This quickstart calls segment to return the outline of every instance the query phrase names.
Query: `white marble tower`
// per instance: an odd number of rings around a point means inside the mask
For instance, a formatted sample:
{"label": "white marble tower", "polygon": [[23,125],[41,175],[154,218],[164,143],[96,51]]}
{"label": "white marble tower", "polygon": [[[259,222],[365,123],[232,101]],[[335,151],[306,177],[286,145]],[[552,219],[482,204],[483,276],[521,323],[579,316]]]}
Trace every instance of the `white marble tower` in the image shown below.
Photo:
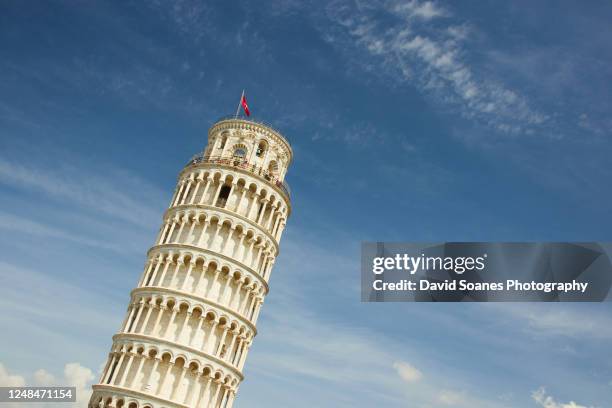
{"label": "white marble tower", "polygon": [[291,209],[289,189],[283,180],[292,158],[292,151],[287,139],[268,125],[249,120],[230,118],[215,123],[208,132],[208,144],[203,154],[194,157],[180,173],[175,193],[166,212],[155,244],[148,252],[143,274],[131,296],[125,319],[119,332],[113,336],[113,344],[99,383],[93,386],[89,407],[141,408],[178,407],[230,408],[234,402],[248,351],[257,332],[256,323],[264,299],[268,291],[268,282],[279,248],[279,242]]}

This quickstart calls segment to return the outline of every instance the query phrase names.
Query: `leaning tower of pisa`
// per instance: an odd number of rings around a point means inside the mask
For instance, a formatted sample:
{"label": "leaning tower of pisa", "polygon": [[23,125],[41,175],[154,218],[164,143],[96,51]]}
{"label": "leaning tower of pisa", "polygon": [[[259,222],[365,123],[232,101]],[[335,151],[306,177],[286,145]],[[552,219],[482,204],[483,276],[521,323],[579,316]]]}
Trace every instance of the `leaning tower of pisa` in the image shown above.
{"label": "leaning tower of pisa", "polygon": [[287,139],[271,127],[256,121],[230,118],[218,121],[209,129],[207,146],[203,153],[194,157],[179,174],[177,186],[154,245],[149,249],[144,270],[136,288],[132,292],[125,319],[118,333],[113,336],[113,344],[99,383],[93,386],[89,407],[143,408],[177,407],[229,408],[233,404],[249,349],[257,332],[256,323],[264,299],[268,291],[268,282],[279,248],[279,241],[291,210],[289,190],[284,178],[293,155]]}

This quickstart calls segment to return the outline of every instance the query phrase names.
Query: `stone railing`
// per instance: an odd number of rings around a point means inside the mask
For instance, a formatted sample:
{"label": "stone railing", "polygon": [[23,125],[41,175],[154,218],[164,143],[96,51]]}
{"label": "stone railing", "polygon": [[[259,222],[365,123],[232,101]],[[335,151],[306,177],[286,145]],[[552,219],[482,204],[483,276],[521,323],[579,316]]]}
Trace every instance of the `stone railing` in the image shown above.
{"label": "stone railing", "polygon": [[290,199],[291,193],[289,186],[286,182],[280,180],[268,171],[261,167],[250,164],[242,157],[229,157],[213,156],[201,154],[193,156],[186,166],[192,166],[201,163],[220,164],[218,165],[229,166],[241,169],[262,177],[277,187]]}

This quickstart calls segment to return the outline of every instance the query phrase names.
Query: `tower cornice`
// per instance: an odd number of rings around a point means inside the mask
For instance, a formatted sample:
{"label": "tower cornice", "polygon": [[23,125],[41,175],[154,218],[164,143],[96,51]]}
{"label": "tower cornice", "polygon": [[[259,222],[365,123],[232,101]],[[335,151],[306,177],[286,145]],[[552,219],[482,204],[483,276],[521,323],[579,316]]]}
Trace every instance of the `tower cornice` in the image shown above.
{"label": "tower cornice", "polygon": [[171,348],[189,352],[200,357],[208,360],[221,367],[225,370],[231,373],[241,380],[245,378],[242,373],[234,367],[228,363],[210,354],[191,347],[179,344],[152,336],[129,333],[118,333],[113,336],[113,341],[120,342],[132,340],[136,342],[140,342],[155,346],[164,345]]}
{"label": "tower cornice", "polygon": [[252,229],[262,233],[270,240],[275,250],[275,256],[278,256],[280,249],[276,238],[265,229],[253,221],[241,215],[226,209],[212,205],[202,204],[185,204],[183,205],[179,205],[169,208],[164,213],[162,218],[167,221],[170,215],[176,215],[177,212],[187,212],[199,209],[208,211],[211,215],[211,216],[223,214],[230,217],[235,218],[249,225]]}
{"label": "tower cornice", "polygon": [[98,384],[92,386],[93,390],[101,392],[107,391],[111,395],[119,393],[124,394],[131,396],[135,398],[144,400],[159,404],[154,406],[166,406],[176,408],[189,408],[189,405],[182,404],[174,402],[170,400],[158,397],[149,393],[141,392],[133,389],[129,389],[122,387],[104,384]]}
{"label": "tower cornice", "polygon": [[254,338],[257,334],[257,330],[255,325],[246,317],[224,306],[209,300],[203,297],[190,294],[186,292],[177,290],[160,287],[142,287],[131,290],[130,295],[133,299],[135,295],[151,294],[149,295],[165,295],[172,296],[176,298],[182,298],[194,302],[199,302],[207,305],[224,313],[245,324],[252,332]]}
{"label": "tower cornice", "polygon": [[284,148],[284,152],[287,156],[288,160],[287,166],[291,164],[293,157],[293,151],[291,145],[286,137],[281,134],[278,130],[267,124],[253,119],[246,119],[229,117],[218,120],[209,130],[208,135],[209,139],[215,132],[217,132],[229,129],[237,129],[257,132],[266,136],[281,144]]}
{"label": "tower cornice", "polygon": [[178,250],[182,249],[209,256],[213,258],[222,259],[228,263],[236,265],[237,267],[245,270],[252,274],[262,286],[267,294],[269,290],[269,286],[265,279],[257,272],[250,267],[241,262],[220,253],[192,245],[171,243],[172,244],[164,244],[156,245],[150,248],[147,253],[148,258],[153,253],[158,254],[162,250]]}

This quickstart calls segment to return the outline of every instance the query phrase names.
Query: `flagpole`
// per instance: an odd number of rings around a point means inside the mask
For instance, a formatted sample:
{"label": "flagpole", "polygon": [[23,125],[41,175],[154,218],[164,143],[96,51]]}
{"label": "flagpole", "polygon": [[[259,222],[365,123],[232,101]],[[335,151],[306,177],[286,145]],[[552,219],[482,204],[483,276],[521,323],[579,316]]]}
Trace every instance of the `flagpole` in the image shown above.
{"label": "flagpole", "polygon": [[235,117],[236,120],[238,118],[239,112],[244,95],[245,90],[243,89],[239,103],[237,109]]}

